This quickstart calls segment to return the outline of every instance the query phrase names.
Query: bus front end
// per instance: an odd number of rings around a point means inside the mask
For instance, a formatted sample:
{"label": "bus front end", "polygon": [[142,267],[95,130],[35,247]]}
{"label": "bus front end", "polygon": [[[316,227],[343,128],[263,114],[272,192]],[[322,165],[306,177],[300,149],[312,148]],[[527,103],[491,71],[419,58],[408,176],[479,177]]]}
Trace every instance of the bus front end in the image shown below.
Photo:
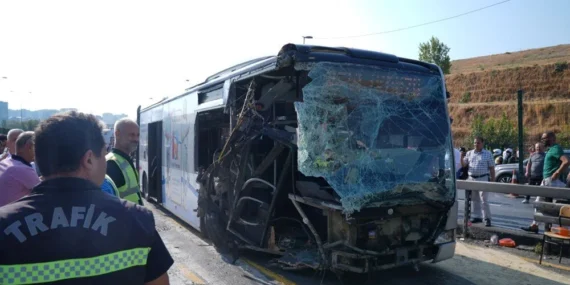
{"label": "bus front end", "polygon": [[[241,82],[245,94],[234,94],[235,98],[252,101],[230,105],[230,114],[235,116],[224,150],[216,154],[218,161],[205,172],[201,182],[213,198],[204,203],[206,221],[212,233],[226,230],[238,246],[279,255],[277,262],[286,268],[310,268],[363,273],[429,261],[438,262],[453,257],[455,249],[455,230],[457,226],[457,210],[455,181],[452,143],[444,76],[437,66],[378,53],[354,50],[289,45],[284,47],[278,57],[275,70]],[[216,236],[217,244],[224,248],[230,241]]]}

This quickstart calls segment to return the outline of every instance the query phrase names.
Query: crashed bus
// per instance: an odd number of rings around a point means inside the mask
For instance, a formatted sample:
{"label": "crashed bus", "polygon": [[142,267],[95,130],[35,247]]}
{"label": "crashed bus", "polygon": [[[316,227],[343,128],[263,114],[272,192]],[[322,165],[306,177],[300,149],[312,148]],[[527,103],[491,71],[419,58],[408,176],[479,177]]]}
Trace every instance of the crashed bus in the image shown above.
{"label": "crashed bus", "polygon": [[438,262],[453,257],[455,249],[455,229],[457,225],[457,211],[455,182],[452,143],[444,77],[440,68],[436,65],[366,50],[287,44],[274,56],[260,58],[237,65],[210,76],[203,83],[187,89],[182,95],[137,110],[141,136],[137,160],[143,194],[206,235],[221,253],[235,253],[244,248],[272,254],[276,263],[286,269],[310,268],[320,270],[363,273],[427,261]]}

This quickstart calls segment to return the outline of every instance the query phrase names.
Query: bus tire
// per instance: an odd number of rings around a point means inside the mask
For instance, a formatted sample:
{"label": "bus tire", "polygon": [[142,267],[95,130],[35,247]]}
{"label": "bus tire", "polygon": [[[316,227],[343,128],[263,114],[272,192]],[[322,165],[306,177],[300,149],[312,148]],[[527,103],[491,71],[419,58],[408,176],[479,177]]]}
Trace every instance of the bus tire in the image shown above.
{"label": "bus tire", "polygon": [[[208,238],[214,245],[216,249],[219,253],[224,254],[229,253],[228,240],[228,234],[225,227],[225,223],[218,213],[217,209],[212,208],[217,206],[211,201],[206,201],[207,206],[201,219],[201,223],[204,222],[204,227],[203,227]],[[202,228],[202,225],[199,226]]]}

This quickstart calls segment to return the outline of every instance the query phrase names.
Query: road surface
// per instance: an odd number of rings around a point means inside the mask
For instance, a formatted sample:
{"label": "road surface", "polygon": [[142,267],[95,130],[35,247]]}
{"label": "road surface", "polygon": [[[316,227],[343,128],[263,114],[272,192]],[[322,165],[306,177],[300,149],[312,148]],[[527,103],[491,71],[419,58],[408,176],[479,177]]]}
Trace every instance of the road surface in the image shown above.
{"label": "road surface", "polygon": [[[171,284],[176,285],[205,284],[226,285],[272,284],[324,284],[328,285],[347,284],[379,284],[396,285],[419,284],[455,285],[472,284],[536,284],[547,285],[570,284],[570,267],[561,266],[563,270],[554,271],[523,258],[507,252],[459,242],[456,249],[456,255],[453,259],[436,264],[422,264],[418,273],[410,267],[402,268],[364,276],[347,275],[342,280],[330,273],[323,277],[311,271],[297,272],[286,272],[266,265],[268,261],[267,256],[256,254],[245,254],[233,265],[225,261],[206,240],[202,239],[198,233],[148,202],[146,206],[154,212],[157,228],[175,261],[169,273]],[[260,283],[244,276],[246,271],[252,276],[267,283]]]}
{"label": "road surface", "polygon": [[[489,193],[488,202],[489,200],[492,218],[491,218],[493,226],[512,229],[519,229],[528,226],[532,223],[534,212],[533,203],[526,204],[522,204],[523,199],[519,198],[518,199],[508,198],[505,194],[497,193]],[[458,190],[457,196],[459,209],[459,218],[463,219],[465,190]],[[535,197],[531,197],[531,202],[534,201]]]}

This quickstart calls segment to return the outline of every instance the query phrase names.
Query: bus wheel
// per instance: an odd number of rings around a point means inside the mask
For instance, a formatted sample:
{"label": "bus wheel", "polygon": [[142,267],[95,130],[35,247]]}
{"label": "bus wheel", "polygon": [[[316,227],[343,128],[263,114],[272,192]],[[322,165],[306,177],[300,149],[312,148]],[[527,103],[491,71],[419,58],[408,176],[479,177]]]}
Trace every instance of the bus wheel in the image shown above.
{"label": "bus wheel", "polygon": [[229,253],[228,240],[228,234],[225,228],[225,224],[222,218],[218,212],[219,211],[214,203],[210,199],[209,201],[205,201],[206,207],[200,219],[201,224],[200,227],[208,238],[214,245],[217,251],[223,254]]}

